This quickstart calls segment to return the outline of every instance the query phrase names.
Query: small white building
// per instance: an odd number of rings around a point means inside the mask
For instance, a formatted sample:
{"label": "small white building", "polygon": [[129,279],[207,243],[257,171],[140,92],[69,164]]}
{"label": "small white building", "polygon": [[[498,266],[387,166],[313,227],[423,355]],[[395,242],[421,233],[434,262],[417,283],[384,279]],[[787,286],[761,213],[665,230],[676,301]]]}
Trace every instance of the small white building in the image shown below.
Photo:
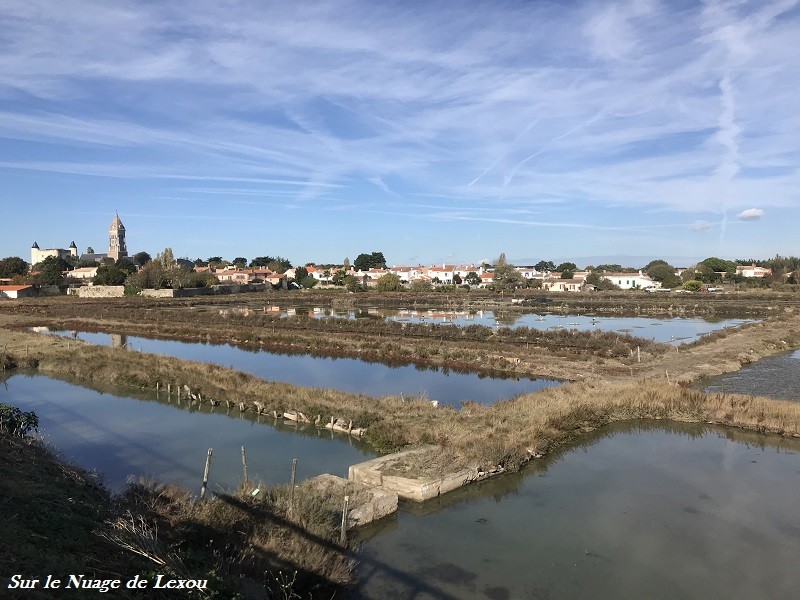
{"label": "small white building", "polygon": [[0,285],[0,298],[4,298],[13,299],[27,297],[35,295],[32,285]]}
{"label": "small white building", "polygon": [[632,289],[644,289],[660,287],[660,283],[650,278],[648,275],[644,274],[639,269],[638,273],[603,273],[599,276],[609,281],[621,289],[625,290]]}
{"label": "small white building", "polygon": [[759,267],[754,264],[750,265],[740,265],[736,267],[736,275],[748,278],[761,278],[769,276],[773,274],[771,269],[767,268]]}

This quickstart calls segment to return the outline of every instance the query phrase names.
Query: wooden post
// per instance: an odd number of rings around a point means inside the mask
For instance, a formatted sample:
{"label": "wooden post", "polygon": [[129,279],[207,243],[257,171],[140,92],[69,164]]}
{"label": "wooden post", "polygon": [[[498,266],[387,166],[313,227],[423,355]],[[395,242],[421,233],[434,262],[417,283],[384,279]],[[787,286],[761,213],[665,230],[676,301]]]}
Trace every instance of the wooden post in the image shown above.
{"label": "wooden post", "polygon": [[200,495],[200,501],[204,501],[208,482],[210,466],[212,455],[213,449],[209,447],[207,454],[205,465],[203,480]]}
{"label": "wooden post", "polygon": [[290,496],[290,514],[293,514],[294,510],[295,484],[296,480],[296,476],[297,458],[292,459],[291,470]]}
{"label": "wooden post", "polygon": [[348,511],[349,495],[344,496],[343,504],[341,525],[340,538],[340,544],[346,544],[347,540],[347,519]]}
{"label": "wooden post", "polygon": [[637,362],[641,363],[641,359],[640,346],[637,346]]}
{"label": "wooden post", "polygon": [[665,370],[666,380],[668,385],[671,385],[668,370]]}
{"label": "wooden post", "polygon": [[243,471],[243,475],[244,483],[247,484],[249,480],[248,479],[248,473],[246,461],[246,457],[245,446],[241,446],[241,451]]}

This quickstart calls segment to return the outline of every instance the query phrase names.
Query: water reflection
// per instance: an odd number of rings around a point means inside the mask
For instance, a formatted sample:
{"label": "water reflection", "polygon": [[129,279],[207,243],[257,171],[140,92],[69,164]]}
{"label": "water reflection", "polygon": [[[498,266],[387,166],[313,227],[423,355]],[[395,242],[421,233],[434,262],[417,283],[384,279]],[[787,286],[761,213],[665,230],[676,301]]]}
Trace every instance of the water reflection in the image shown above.
{"label": "water reflection", "polygon": [[[711,332],[728,327],[735,327],[754,321],[750,319],[708,319],[697,317],[656,318],[652,317],[617,317],[565,314],[547,314],[502,310],[495,311],[489,310],[423,309],[403,308],[398,309],[380,308],[350,308],[344,309],[300,306],[288,307],[271,306],[267,312],[286,318],[300,316],[319,319],[332,318],[353,320],[367,318],[382,319],[413,323],[448,324],[460,326],[475,325],[494,327],[502,326],[512,328],[525,327],[541,330],[568,329],[582,331],[598,330],[606,332],[629,333],[634,336],[675,345],[691,342]],[[234,311],[253,310],[243,308],[233,309],[220,307],[219,311]]]}
{"label": "water reflection", "polygon": [[130,390],[124,393],[110,388],[93,390],[41,376],[16,375],[6,381],[0,392],[0,401],[37,412],[45,440],[59,451],[63,457],[84,467],[100,471],[111,489],[120,490],[129,475],[150,475],[194,489],[199,488],[207,448],[214,448],[211,476],[211,489],[235,487],[241,479],[241,445],[246,447],[250,477],[270,483],[288,483],[291,459],[298,458],[298,477],[305,478],[327,472],[346,477],[349,465],[373,456],[363,444],[348,437],[310,427],[285,426],[283,422],[236,411],[226,412],[222,407],[192,406],[185,401],[179,404],[174,396],[170,405],[162,393],[160,402],[154,395]]}
{"label": "water reflection", "polygon": [[586,438],[562,454],[538,463],[522,474],[504,477],[441,499],[438,510],[402,511],[391,531],[365,544],[360,557],[361,580],[354,598],[741,598],[792,597],[800,579],[794,566],[800,531],[792,500],[800,491],[800,442],[700,426],[657,423],[612,426]]}
{"label": "water reflection", "polygon": [[[213,363],[251,373],[265,379],[318,388],[332,388],[374,396],[397,395],[422,395],[437,401],[458,406],[462,401],[471,400],[484,404],[491,404],[499,400],[557,385],[562,382],[540,378],[499,379],[472,373],[462,373],[403,365],[394,367],[381,363],[371,363],[355,359],[316,357],[308,355],[287,355],[256,350],[250,351],[225,344],[188,343],[168,340],[156,340],[133,336],[118,336],[115,342],[114,334],[52,331],[62,335],[68,335],[94,344],[105,345],[125,342],[127,349],[178,357],[182,359]],[[37,328],[41,334],[49,331],[45,328]]]}

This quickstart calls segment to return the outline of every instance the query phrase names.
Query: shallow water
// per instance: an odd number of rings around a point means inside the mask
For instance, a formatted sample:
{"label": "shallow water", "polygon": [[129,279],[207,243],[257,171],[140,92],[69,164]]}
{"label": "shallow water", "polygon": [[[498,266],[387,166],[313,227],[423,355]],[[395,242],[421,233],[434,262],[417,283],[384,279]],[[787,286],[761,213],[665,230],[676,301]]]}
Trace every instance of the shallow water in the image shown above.
{"label": "shallow water", "polygon": [[595,598],[714,598],[739,599],[795,597],[800,583],[796,552],[800,546],[800,523],[795,502],[800,492],[800,444],[756,435],[739,435],[698,426],[653,424],[609,427],[601,435],[519,475],[505,477],[442,502],[451,506],[428,515],[403,511],[386,532],[363,545],[360,561],[360,583],[353,598],[442,599],[446,598]]}
{"label": "shallow water", "polygon": [[363,445],[348,437],[307,427],[303,430],[307,435],[297,435],[293,426],[272,426],[274,419],[232,410],[226,417],[226,410],[218,405],[212,413],[207,405],[189,412],[186,400],[179,406],[173,397],[172,404],[156,400],[156,396],[118,390],[97,391],[42,376],[15,375],[0,385],[0,403],[7,403],[36,412],[40,420],[40,433],[48,443],[57,449],[62,457],[87,469],[99,471],[110,488],[120,491],[129,476],[153,475],[162,481],[178,483],[192,490],[199,490],[208,447],[213,448],[209,489],[236,487],[242,478],[241,445],[246,447],[248,474],[252,480],[275,484],[289,482],[291,459],[298,458],[297,477],[302,480],[325,472],[346,477],[349,465],[367,460],[373,456]]}
{"label": "shallow water", "polygon": [[570,330],[615,332],[675,345],[691,342],[709,333],[728,327],[736,327],[754,320],[748,319],[707,319],[696,317],[655,318],[651,317],[612,317],[604,316],[544,314],[486,310],[474,311],[443,309],[387,309],[383,308],[341,309],[313,307],[275,307],[275,313],[285,317],[302,314],[315,318],[343,318],[348,319],[373,318],[415,323],[448,324],[460,326],[477,325],[492,327],[528,328],[542,330],[566,329]]}
{"label": "shallow water", "polygon": [[703,380],[698,384],[705,392],[721,392],[768,396],[773,398],[800,401],[800,351],[795,351],[762,359],[754,363],[743,366],[739,371]]}
{"label": "shallow water", "polygon": [[307,387],[331,388],[373,396],[422,394],[433,400],[458,406],[461,401],[471,400],[483,404],[491,404],[499,400],[557,385],[562,382],[541,378],[504,379],[438,369],[427,369],[406,365],[397,367],[347,358],[328,358],[305,355],[286,355],[260,351],[250,351],[225,344],[218,345],[153,339],[115,334],[56,331],[59,335],[68,335],[94,344],[126,347],[132,350],[174,356],[182,359],[214,363],[250,373],[268,380],[279,381]]}

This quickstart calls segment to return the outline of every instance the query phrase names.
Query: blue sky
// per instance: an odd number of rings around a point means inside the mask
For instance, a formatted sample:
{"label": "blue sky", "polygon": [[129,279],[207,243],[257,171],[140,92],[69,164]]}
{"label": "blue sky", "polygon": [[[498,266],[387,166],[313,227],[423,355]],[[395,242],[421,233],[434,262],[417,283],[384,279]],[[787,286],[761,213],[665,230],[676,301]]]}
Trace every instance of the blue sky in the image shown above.
{"label": "blue sky", "polygon": [[647,257],[667,257],[683,263],[713,255],[741,258],[800,253],[796,224],[800,223],[800,52],[800,7],[796,1],[718,2],[415,2],[133,2],[25,0],[0,5],[0,254],[28,257],[30,244],[105,248],[107,227],[117,209],[128,231],[129,250],[156,253],[168,246],[185,257],[283,255],[295,262],[336,262],[379,249],[392,264],[483,260],[504,252],[513,260],[617,257],[632,264]]}

